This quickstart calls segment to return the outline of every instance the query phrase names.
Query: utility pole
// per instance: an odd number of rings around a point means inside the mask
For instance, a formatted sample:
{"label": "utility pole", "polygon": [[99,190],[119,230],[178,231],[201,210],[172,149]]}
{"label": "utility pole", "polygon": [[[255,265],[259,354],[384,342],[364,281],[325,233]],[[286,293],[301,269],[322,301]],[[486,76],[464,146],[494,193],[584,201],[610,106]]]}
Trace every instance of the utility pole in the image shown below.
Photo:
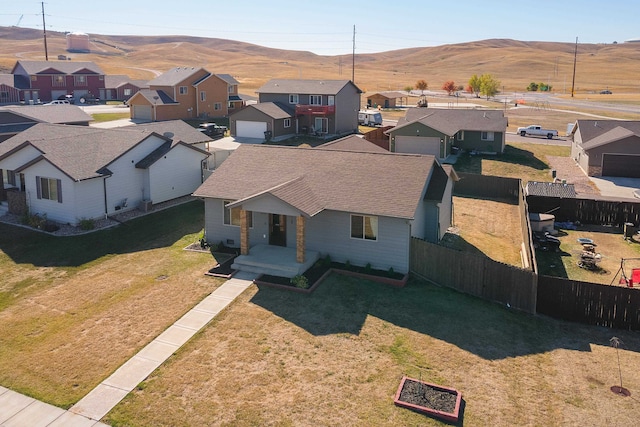
{"label": "utility pole", "polygon": [[575,49],[574,54],[574,58],[573,75],[572,82],[571,95],[572,99],[574,97],[575,81],[576,68],[577,56],[578,41],[578,37],[576,37]]}
{"label": "utility pole", "polygon": [[46,30],[45,15],[44,6],[44,2],[41,2],[42,11],[43,29],[44,46],[45,50],[45,60],[48,61],[48,50],[47,45]]}
{"label": "utility pole", "polygon": [[355,85],[355,40],[356,28],[354,24],[353,29],[353,41],[352,60],[352,81]]}

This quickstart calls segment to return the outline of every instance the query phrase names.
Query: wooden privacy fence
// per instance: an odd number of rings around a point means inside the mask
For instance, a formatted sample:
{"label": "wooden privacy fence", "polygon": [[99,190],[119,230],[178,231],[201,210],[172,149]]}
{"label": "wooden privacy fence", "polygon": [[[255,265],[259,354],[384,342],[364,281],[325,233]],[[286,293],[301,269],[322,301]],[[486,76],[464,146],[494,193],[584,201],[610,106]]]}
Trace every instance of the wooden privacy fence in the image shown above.
{"label": "wooden privacy fence", "polygon": [[540,275],[538,281],[537,311],[541,314],[560,319],[619,329],[640,330],[640,289],[605,285],[586,282],[575,281],[563,278]]}
{"label": "wooden privacy fence", "polygon": [[536,310],[537,286],[537,275],[533,272],[494,261],[486,257],[459,251],[412,237],[410,253],[410,271],[415,274],[439,285],[450,287],[459,291],[503,304],[508,304],[512,307],[534,314]]}
{"label": "wooden privacy fence", "polygon": [[507,199],[517,203],[519,193],[521,186],[521,179],[484,175],[469,173],[456,172],[460,179],[455,183],[454,192],[457,195],[476,196],[474,197]]}
{"label": "wooden privacy fence", "polygon": [[589,224],[622,226],[626,223],[632,223],[637,226],[640,222],[640,203],[629,201],[616,201],[592,199],[570,198],[563,198],[536,196],[528,196],[527,201],[530,212],[541,213],[550,213],[554,215],[557,221],[563,222],[568,221],[574,222],[578,221],[585,224]]}

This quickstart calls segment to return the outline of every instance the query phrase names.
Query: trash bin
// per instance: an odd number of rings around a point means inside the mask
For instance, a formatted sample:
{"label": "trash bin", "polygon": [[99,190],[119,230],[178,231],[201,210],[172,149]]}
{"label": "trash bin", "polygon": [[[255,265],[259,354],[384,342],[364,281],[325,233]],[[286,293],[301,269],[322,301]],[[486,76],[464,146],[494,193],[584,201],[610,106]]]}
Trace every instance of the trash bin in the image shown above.
{"label": "trash bin", "polygon": [[628,223],[624,223],[624,230],[623,228],[624,239],[631,239],[635,233],[636,232],[636,228],[633,223],[627,222]]}
{"label": "trash bin", "polygon": [[272,131],[266,131],[264,132],[265,140],[266,142],[267,140],[267,142],[271,140],[272,136]]}
{"label": "trash bin", "polygon": [[557,175],[557,171],[554,169],[551,170],[551,175],[552,179],[555,179]]}

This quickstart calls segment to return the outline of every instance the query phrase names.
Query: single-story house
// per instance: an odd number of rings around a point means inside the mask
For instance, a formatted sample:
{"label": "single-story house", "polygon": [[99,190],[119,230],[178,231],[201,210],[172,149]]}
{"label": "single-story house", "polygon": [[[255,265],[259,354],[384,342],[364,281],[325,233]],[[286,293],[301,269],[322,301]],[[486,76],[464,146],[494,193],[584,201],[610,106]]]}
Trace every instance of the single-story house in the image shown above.
{"label": "single-story house", "polygon": [[405,117],[399,120],[396,126],[387,132],[390,139],[390,148],[391,152],[428,154],[436,156],[443,161],[452,153],[452,147],[468,151],[499,153],[504,152],[506,130],[508,122],[502,110],[473,110],[408,108]]}
{"label": "single-story house", "polygon": [[0,144],[0,190],[7,196],[9,212],[22,215],[27,209],[30,214],[46,215],[49,220],[76,225],[83,219],[96,219],[139,207],[147,209],[154,203],[163,202],[191,194],[203,181],[203,163],[210,154],[176,138],[137,128],[104,129],[100,128],[49,124],[37,124]]}
{"label": "single-story house", "polygon": [[396,91],[383,91],[381,92],[377,92],[366,96],[368,108],[394,108],[397,106],[402,106],[403,104],[402,100],[408,98],[408,94]]}
{"label": "single-story house", "polygon": [[[291,251],[294,262],[303,266],[311,256],[328,255],[334,260],[353,264],[406,273],[409,269],[410,239],[414,237],[438,242],[452,222],[452,189],[456,174],[450,166],[443,167],[434,156],[396,154],[378,151],[376,146],[368,145],[370,151],[356,151],[318,147],[306,148],[253,144],[241,145],[193,194],[205,200],[205,232],[208,243],[239,247],[241,255],[249,255],[254,247],[285,247]],[[347,147],[354,141],[345,141]]]}
{"label": "single-story house", "polygon": [[279,140],[294,136],[296,132],[295,126],[295,108],[275,102],[263,102],[250,105],[230,115],[229,119],[230,133],[233,137],[271,140]]}
{"label": "single-story house", "polygon": [[0,143],[38,123],[66,124],[71,125],[88,126],[90,121],[94,119],[79,107],[72,105],[63,105],[41,106],[8,106],[0,107]]}
{"label": "single-story house", "polygon": [[578,120],[571,131],[572,143],[571,156],[588,176],[608,176],[640,178],[640,121],[600,120]]}

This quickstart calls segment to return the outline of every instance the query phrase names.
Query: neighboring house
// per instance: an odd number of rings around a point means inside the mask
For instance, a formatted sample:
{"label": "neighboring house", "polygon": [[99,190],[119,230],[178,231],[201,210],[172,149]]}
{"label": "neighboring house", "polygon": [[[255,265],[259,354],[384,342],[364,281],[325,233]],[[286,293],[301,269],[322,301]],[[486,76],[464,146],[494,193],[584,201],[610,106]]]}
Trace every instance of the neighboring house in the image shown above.
{"label": "neighboring house", "polygon": [[285,139],[296,134],[295,123],[295,107],[272,102],[263,102],[250,105],[231,115],[229,119],[230,129],[230,134],[235,137],[244,138],[257,138],[267,140],[271,139],[276,140]]}
{"label": "neighboring house", "polygon": [[504,152],[506,130],[508,123],[502,110],[467,110],[445,109],[429,109],[416,107],[408,109],[405,117],[399,120],[396,126],[387,132],[390,139],[390,148],[391,152],[428,154],[436,156],[443,161],[452,153],[452,146],[463,150],[494,153],[500,153]]}
{"label": "neighboring house", "polygon": [[[349,80],[313,80],[273,79],[266,83],[256,91],[259,97],[259,103],[273,103],[284,111],[294,110],[290,118],[290,134],[312,134],[320,136],[341,135],[357,132],[361,90]],[[271,132],[274,136],[278,129],[269,128],[273,123],[270,117],[266,116],[262,118],[252,116],[244,119],[229,118],[236,123],[230,123],[231,128],[235,130],[235,137],[264,138],[265,132]]]}
{"label": "neighboring house", "polygon": [[373,268],[390,269],[405,273],[409,271],[409,248],[411,236],[438,242],[452,222],[452,190],[455,173],[451,167],[442,167],[433,156],[395,154],[387,152],[378,152],[378,148],[365,141],[346,140],[332,145],[354,148],[354,144],[366,143],[365,152],[318,147],[314,149],[254,144],[242,144],[193,194],[205,200],[205,231],[207,241],[212,244],[220,243],[239,248],[247,256],[255,245],[282,246],[295,249],[295,260],[299,265],[307,262],[307,253],[328,255],[334,260],[363,266],[369,263]]}
{"label": "neighboring house", "polygon": [[28,103],[47,102],[58,99],[67,95],[72,95],[78,104],[82,98],[88,96],[99,97],[100,90],[105,88],[105,75],[99,66],[92,62],[60,61],[32,61],[18,60],[12,71],[13,75],[18,76],[28,84],[21,92],[21,101]]}
{"label": "neighboring house", "polygon": [[28,81],[22,77],[11,74],[0,74],[0,104],[19,104],[21,100],[21,89],[28,87]]}
{"label": "neighboring house", "polygon": [[38,123],[66,124],[73,125],[88,126],[93,119],[79,107],[72,105],[54,105],[50,106],[8,106],[0,107],[0,143],[6,140]]}
{"label": "neighboring house", "polygon": [[178,119],[205,118],[225,117],[243,106],[243,102],[238,93],[238,82],[228,74],[212,74],[203,68],[187,67],[176,67],[148,82],[148,89],[142,89],[132,96],[127,102],[131,107],[131,118],[152,121],[158,121]]}
{"label": "neighboring house", "polygon": [[208,153],[174,138],[138,128],[107,129],[88,127],[44,124],[38,124],[0,144],[0,188],[8,197],[9,212],[45,215],[48,219],[62,223],[77,224],[83,219],[96,219],[142,206],[147,208],[153,203],[158,203],[191,194],[202,182],[203,173],[202,164]]}
{"label": "neighboring house", "polygon": [[382,92],[373,93],[366,97],[367,101],[367,107],[372,108],[394,108],[398,106],[402,105],[402,100],[409,97],[404,93],[396,91],[384,91]]}
{"label": "neighboring house", "polygon": [[113,100],[126,101],[141,89],[148,88],[148,81],[144,80],[134,80],[125,75],[107,75],[105,78],[105,88],[101,89],[99,98],[102,100]]}
{"label": "neighboring house", "polygon": [[572,145],[571,156],[588,176],[610,176],[640,178],[640,121],[598,120],[577,120],[571,133],[572,139]]}
{"label": "neighboring house", "polygon": [[329,142],[325,143],[315,148],[330,150],[352,151],[359,152],[388,153],[389,151],[371,142],[360,136],[354,134]]}
{"label": "neighboring house", "polygon": [[526,196],[535,196],[561,198],[576,198],[576,193],[574,184],[570,184],[558,182],[544,182],[528,181],[525,190]]}

